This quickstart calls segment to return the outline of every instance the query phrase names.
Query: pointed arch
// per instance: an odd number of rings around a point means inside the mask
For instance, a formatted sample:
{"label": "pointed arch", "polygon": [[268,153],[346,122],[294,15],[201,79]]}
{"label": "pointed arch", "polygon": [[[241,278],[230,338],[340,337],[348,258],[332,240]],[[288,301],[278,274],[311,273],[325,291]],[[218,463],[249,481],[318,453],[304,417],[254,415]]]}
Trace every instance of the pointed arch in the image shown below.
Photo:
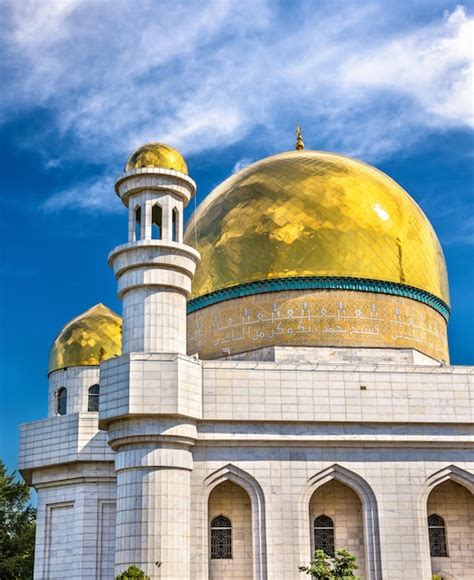
{"label": "pointed arch", "polygon": [[228,464],[210,473],[203,481],[198,494],[199,508],[202,514],[202,520],[204,527],[201,531],[201,536],[200,540],[202,549],[200,550],[202,557],[201,568],[204,572],[202,576],[208,578],[208,535],[207,531],[209,495],[218,485],[226,481],[230,481],[244,489],[250,497],[252,509],[252,521],[253,533],[252,538],[253,546],[253,567],[255,580],[267,580],[267,572],[266,532],[265,515],[265,498],[263,490],[259,483],[251,474],[232,464]]}
{"label": "pointed arch", "polygon": [[[418,498],[418,511],[421,554],[430,554],[429,531],[426,523],[428,515],[428,499],[432,491],[441,484],[449,480],[456,482],[466,488],[470,493],[474,495],[474,474],[452,464],[439,470],[427,477],[421,488]],[[424,576],[429,577],[431,574],[431,561],[429,556],[421,558]]]}
{"label": "pointed arch", "polygon": [[426,503],[429,495],[434,488],[446,481],[451,480],[465,487],[474,495],[474,474],[467,471],[454,465],[450,465],[434,473],[427,478],[422,488],[420,499],[421,501]]}
{"label": "pointed arch", "polygon": [[[333,480],[343,483],[356,492],[362,502],[364,526],[364,535],[366,554],[367,580],[380,580],[382,576],[380,541],[377,500],[374,492],[369,484],[358,474],[338,464],[333,464],[309,478],[302,490],[299,503],[300,523],[300,531],[301,561],[306,562],[311,554],[311,545],[310,541],[312,530],[312,523],[309,519],[309,507],[311,499],[316,490]],[[308,533],[308,522],[310,527],[310,533]]]}

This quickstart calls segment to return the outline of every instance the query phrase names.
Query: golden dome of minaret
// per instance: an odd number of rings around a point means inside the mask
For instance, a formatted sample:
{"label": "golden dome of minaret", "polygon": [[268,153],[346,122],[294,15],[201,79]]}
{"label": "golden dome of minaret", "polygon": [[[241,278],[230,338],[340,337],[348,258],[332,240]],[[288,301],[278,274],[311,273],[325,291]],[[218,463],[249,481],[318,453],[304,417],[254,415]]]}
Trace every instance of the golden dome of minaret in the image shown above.
{"label": "golden dome of minaret", "polygon": [[140,147],[131,154],[128,159],[125,166],[126,173],[134,169],[154,167],[164,169],[171,169],[182,173],[188,176],[188,169],[187,164],[182,155],[174,148],[168,145],[160,143],[148,143]]}
{"label": "golden dome of minaret", "polygon": [[97,304],[72,320],[64,326],[54,341],[50,349],[48,373],[64,368],[79,366],[93,366],[98,365],[103,361],[121,354],[122,350],[122,321],[121,317],[102,304]]}

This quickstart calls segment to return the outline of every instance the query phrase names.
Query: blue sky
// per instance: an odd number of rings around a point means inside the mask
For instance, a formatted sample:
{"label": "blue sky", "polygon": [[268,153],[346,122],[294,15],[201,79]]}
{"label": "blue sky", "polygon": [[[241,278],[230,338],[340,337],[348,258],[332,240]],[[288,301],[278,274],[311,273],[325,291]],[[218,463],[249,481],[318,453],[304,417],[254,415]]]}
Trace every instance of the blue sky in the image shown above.
{"label": "blue sky", "polygon": [[46,417],[48,349],[58,330],[70,319],[99,301],[120,312],[114,278],[105,261],[109,250],[126,239],[126,213],[113,192],[113,184],[131,150],[146,141],[163,141],[183,151],[198,185],[198,202],[219,182],[241,166],[273,153],[293,148],[295,124],[301,123],[307,148],[329,150],[355,156],[384,170],[410,192],[430,218],[443,244],[448,265],[453,308],[450,330],[451,359],[456,364],[474,364],[472,333],[474,318],[472,249],[474,242],[473,187],[473,4],[434,0],[378,1],[172,0],[141,0],[139,6],[131,0],[0,0],[2,27],[0,34],[2,90],[0,96],[0,220],[2,237],[0,321],[1,421],[0,454],[12,468],[16,466],[18,423]]}

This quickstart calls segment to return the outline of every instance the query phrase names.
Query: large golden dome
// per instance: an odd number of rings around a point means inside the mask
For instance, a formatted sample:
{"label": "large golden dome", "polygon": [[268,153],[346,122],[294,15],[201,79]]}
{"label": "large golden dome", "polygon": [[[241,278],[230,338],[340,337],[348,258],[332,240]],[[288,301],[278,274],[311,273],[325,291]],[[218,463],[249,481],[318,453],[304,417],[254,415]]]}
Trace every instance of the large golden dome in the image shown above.
{"label": "large golden dome", "polygon": [[[432,226],[418,205],[401,187],[384,173],[365,163],[333,153],[305,150],[282,153],[254,163],[226,180],[213,191],[200,206],[187,227],[185,242],[196,247],[203,258],[194,278],[191,310],[213,302],[212,296],[216,296],[226,289],[240,289],[234,296],[242,296],[242,290],[250,285],[260,292],[269,290],[268,282],[289,281],[297,284],[318,282],[322,288],[341,288],[355,289],[354,284],[366,281],[385,283],[389,294],[422,295],[425,301],[435,303],[447,314],[449,302],[447,275],[442,249]],[[256,283],[267,283],[259,291]],[[283,284],[282,289],[293,287]]]}
{"label": "large golden dome", "polygon": [[149,143],[140,147],[129,156],[125,166],[125,171],[127,172],[134,169],[152,167],[164,169],[171,169],[182,173],[188,176],[188,168],[186,162],[181,154],[175,149],[168,145],[160,143]]}
{"label": "large golden dome", "polygon": [[51,346],[49,357],[49,373],[64,368],[78,366],[90,366],[99,365],[102,361],[121,354],[122,348],[122,318],[102,304],[97,304],[74,319],[64,326]]}

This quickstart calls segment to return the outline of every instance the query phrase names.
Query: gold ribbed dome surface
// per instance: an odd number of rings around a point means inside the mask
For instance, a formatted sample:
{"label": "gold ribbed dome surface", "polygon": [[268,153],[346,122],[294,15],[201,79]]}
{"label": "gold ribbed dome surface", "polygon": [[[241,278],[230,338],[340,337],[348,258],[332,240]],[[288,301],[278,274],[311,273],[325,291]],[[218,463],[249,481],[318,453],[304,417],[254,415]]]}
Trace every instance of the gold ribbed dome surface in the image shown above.
{"label": "gold ribbed dome surface", "polygon": [[49,356],[49,373],[66,367],[99,365],[103,361],[122,353],[122,318],[102,304],[97,304],[74,319],[64,326],[52,344]]}
{"label": "gold ribbed dome surface", "polygon": [[420,208],[406,191],[384,173],[365,163],[333,153],[305,150],[287,152],[266,158],[247,167],[223,182],[200,205],[187,227],[184,241],[197,248],[202,257],[193,282],[193,298],[245,283],[295,277],[345,277],[397,283],[423,290],[449,304],[449,296],[446,267],[442,249],[432,226]]}
{"label": "gold ribbed dome surface", "polygon": [[152,168],[171,169],[182,173],[188,176],[188,168],[186,162],[181,154],[175,149],[168,145],[160,143],[150,143],[142,146],[132,153],[128,159],[125,166],[125,172],[135,169],[142,168]]}

